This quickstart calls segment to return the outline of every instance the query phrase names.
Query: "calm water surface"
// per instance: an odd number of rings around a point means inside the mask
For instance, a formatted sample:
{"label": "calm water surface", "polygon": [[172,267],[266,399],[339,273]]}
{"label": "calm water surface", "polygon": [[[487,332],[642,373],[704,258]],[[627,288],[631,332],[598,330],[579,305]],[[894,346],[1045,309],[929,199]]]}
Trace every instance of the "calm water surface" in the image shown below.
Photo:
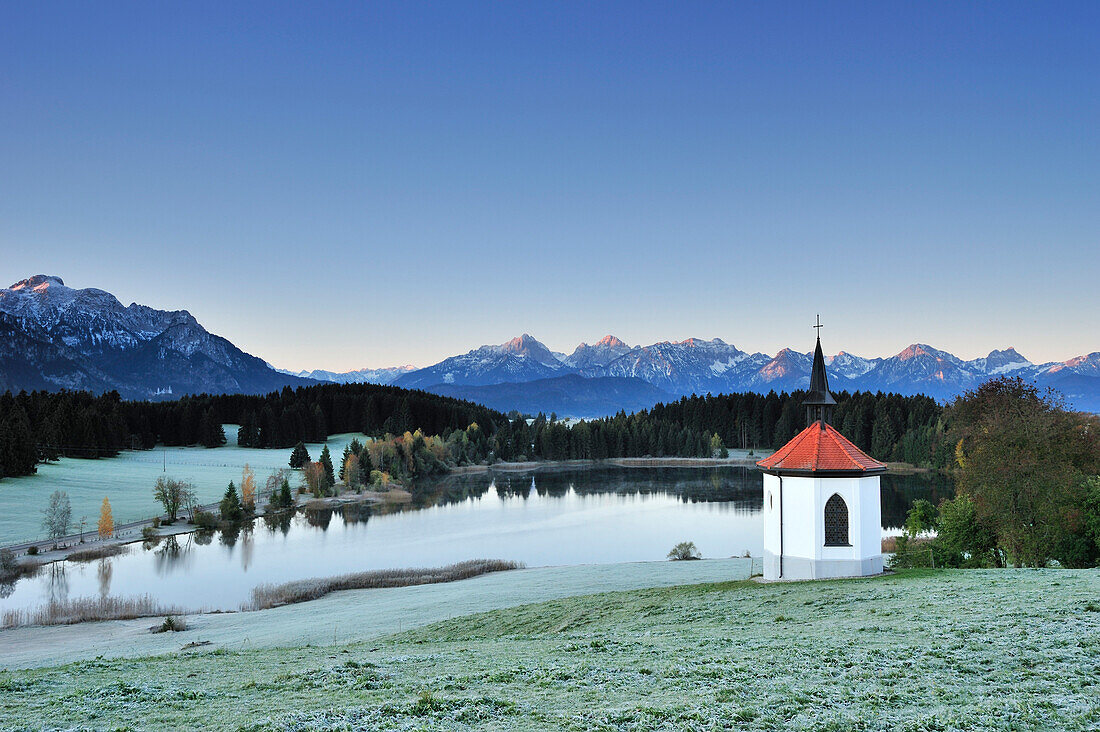
{"label": "calm water surface", "polygon": [[[398,510],[371,508],[360,505],[261,520],[237,532],[187,535],[164,539],[154,546],[131,545],[128,554],[88,563],[58,562],[13,585],[0,586],[0,611],[36,607],[50,601],[79,597],[152,595],[163,603],[189,609],[238,609],[256,585],[373,569],[437,566],[474,558],[511,559],[535,566],[661,560],[677,541],[693,540],[705,557],[759,556],[762,549],[762,485],[760,472],[749,468],[608,468],[450,477],[417,487],[413,506]],[[915,498],[938,499],[951,496],[951,485],[940,476],[883,476],[883,534],[895,533]]]}

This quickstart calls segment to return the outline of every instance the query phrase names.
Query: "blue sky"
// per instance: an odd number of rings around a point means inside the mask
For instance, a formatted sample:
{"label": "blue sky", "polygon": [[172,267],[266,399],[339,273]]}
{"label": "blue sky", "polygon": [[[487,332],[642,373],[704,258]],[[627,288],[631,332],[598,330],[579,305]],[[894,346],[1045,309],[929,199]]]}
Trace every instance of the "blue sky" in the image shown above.
{"label": "blue sky", "polygon": [[207,327],[279,366],[345,369],[435,360],[527,331],[560,351],[611,332],[632,343],[718,336],[747,350],[811,349],[813,315],[822,312],[826,349],[887,356],[918,340],[971,358],[1011,344],[1036,362],[1100,350],[1100,5],[1085,3],[509,3],[41,3],[6,4],[0,29],[0,279],[46,273],[160,308],[187,308]]}

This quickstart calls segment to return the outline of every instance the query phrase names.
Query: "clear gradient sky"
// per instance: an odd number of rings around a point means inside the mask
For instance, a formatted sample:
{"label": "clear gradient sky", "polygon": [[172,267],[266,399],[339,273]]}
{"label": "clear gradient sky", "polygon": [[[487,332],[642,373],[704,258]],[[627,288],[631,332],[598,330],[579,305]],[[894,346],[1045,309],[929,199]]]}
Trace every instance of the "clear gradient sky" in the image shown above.
{"label": "clear gradient sky", "polygon": [[419,365],[527,331],[560,351],[612,332],[630,343],[720,337],[746,350],[810,349],[813,315],[822,312],[826,350],[885,356],[922,341],[970,358],[1010,344],[1037,362],[1100,350],[1100,8],[1098,3],[293,3],[142,3],[5,3],[0,11],[0,278],[4,285],[35,273],[59,274],[70,286],[106,288],[124,301],[190,310],[207,328],[281,367],[346,369],[411,362]]}

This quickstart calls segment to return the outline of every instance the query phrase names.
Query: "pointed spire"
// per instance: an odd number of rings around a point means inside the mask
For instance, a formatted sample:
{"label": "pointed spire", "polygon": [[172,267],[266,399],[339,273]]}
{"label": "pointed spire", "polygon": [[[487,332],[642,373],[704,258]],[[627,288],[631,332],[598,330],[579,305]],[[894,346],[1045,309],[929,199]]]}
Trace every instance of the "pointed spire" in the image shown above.
{"label": "pointed spire", "polygon": [[836,402],[829,390],[823,352],[820,339],[820,328],[822,327],[818,317],[818,322],[814,327],[818,329],[818,333],[808,394],[803,403],[807,408],[807,422],[812,422],[820,420],[828,422]]}

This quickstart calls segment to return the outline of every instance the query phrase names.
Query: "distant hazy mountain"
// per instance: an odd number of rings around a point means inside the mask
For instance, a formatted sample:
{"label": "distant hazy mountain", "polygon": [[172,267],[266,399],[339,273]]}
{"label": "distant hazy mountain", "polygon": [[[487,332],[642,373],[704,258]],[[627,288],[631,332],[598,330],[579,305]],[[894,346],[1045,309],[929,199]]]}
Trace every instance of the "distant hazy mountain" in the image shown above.
{"label": "distant hazy mountain", "polygon": [[[396,380],[397,385],[426,388],[445,383],[460,386],[527,382],[565,374],[577,374],[586,378],[615,377],[640,379],[675,397],[695,393],[788,391],[807,387],[812,363],[811,354],[785,348],[774,356],[761,353],[747,353],[719,339],[692,339],[632,347],[611,335],[594,345],[581,344],[568,356],[557,355],[527,334],[500,346],[485,346],[463,355],[449,358],[434,366],[404,374]],[[833,390],[895,391],[904,394],[922,393],[947,400],[996,376],[1014,373],[1043,387],[1052,386],[1063,392],[1073,407],[1100,412],[1100,354],[1095,353],[1061,362],[1033,364],[1012,348],[996,350],[984,357],[967,361],[925,344],[914,344],[892,357],[865,358],[842,351],[826,361]]]}
{"label": "distant hazy mountain", "polygon": [[114,389],[127,398],[141,399],[190,393],[259,393],[278,389],[285,385],[302,385],[314,382],[278,373],[260,359],[243,352],[225,339],[207,332],[187,311],[162,311],[138,304],[123,306],[113,295],[100,289],[71,289],[57,276],[36,275],[0,291],[0,389],[87,389],[95,391]]}
{"label": "distant hazy mountain", "polygon": [[573,352],[572,354],[561,359],[567,366],[579,370],[596,367],[603,367],[620,357],[635,350],[619,339],[609,334],[592,346],[582,342]]}
{"label": "distant hazy mountain", "polygon": [[[607,414],[689,394],[800,389],[808,386],[811,354],[785,348],[774,356],[746,352],[719,339],[696,339],[633,347],[610,335],[593,345],[581,344],[569,355],[554,352],[527,333],[502,345],[487,345],[418,370],[409,366],[338,373],[325,371],[281,372],[204,329],[187,311],[163,311],[136,304],[124,306],[108,291],[68,288],[59,277],[37,275],[0,290],[0,390],[60,389],[117,390],[126,398],[167,398],[188,393],[257,393],[322,381],[391,383],[402,387],[435,390],[442,385],[456,388],[446,393],[478,400],[501,410],[557,411],[564,416]],[[983,358],[966,360],[919,342],[890,357],[864,358],[841,351],[826,362],[832,389],[921,393],[947,400],[995,376],[1010,374],[1060,390],[1074,408],[1100,412],[1100,351],[1061,362],[1033,364],[1012,348],[993,351]],[[509,386],[475,392],[459,392],[458,387],[489,387]],[[509,385],[537,382],[522,390]]]}
{"label": "distant hazy mountain", "polygon": [[566,373],[572,370],[544,345],[529,335],[525,334],[500,345],[486,345],[462,355],[451,357],[431,367],[416,370],[399,376],[393,383],[401,387],[422,389],[440,384],[475,385],[488,385],[502,383],[516,383],[552,377]]}
{"label": "distant hazy mountain", "polygon": [[472,401],[506,412],[514,409],[524,413],[536,414],[540,412],[573,417],[602,417],[624,410],[628,413],[648,408],[657,403],[672,400],[672,395],[642,380],[628,377],[607,377],[585,378],[575,373],[563,376],[518,383],[505,383],[483,386],[465,386],[441,384],[427,388],[433,393]]}
{"label": "distant hazy mountain", "polygon": [[324,382],[341,383],[357,383],[390,384],[398,377],[417,368],[411,365],[374,369],[364,369],[345,372],[336,372],[318,369],[314,370],[293,372],[288,370],[275,369],[281,373]]}

